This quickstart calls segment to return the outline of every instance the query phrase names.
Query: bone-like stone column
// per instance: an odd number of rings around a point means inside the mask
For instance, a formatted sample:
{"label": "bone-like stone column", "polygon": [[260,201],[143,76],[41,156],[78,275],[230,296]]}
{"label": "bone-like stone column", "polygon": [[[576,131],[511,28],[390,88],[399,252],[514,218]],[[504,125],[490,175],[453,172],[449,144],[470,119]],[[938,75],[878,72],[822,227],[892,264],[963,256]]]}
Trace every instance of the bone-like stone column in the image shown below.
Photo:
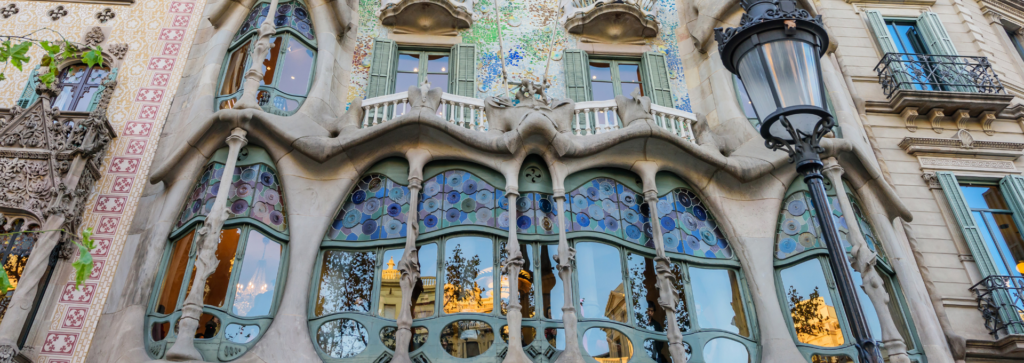
{"label": "bone-like stone column", "polygon": [[198,327],[198,321],[202,312],[205,286],[208,278],[215,270],[220,261],[215,257],[215,252],[221,240],[221,230],[229,214],[227,203],[232,178],[240,149],[247,144],[246,131],[240,128],[234,128],[226,140],[229,150],[214,205],[205,221],[205,225],[197,232],[201,242],[195,264],[195,278],[192,282],[190,292],[186,297],[182,309],[177,340],[164,356],[170,361],[204,360],[194,345],[194,336]]}
{"label": "bone-like stone column", "polygon": [[[502,363],[532,363],[525,353],[522,346],[522,320],[521,305],[519,301],[518,282],[518,276],[524,262],[517,236],[518,225],[513,222],[509,227],[509,237],[506,245],[507,261],[502,271],[508,277],[509,295],[509,304],[507,310],[507,320],[509,332],[508,350]],[[506,195],[509,200],[509,216],[513,217],[517,215],[517,199],[519,195],[517,187],[509,186]]]}
{"label": "bone-like stone column", "polygon": [[564,300],[562,321],[566,336],[565,340],[566,348],[557,359],[555,363],[584,363],[578,343],[577,320],[572,287],[572,274],[575,258],[575,250],[569,246],[566,235],[565,212],[565,190],[555,190],[554,197],[557,204],[559,235],[558,254],[554,257],[558,264],[559,276],[563,283]]}
{"label": "bone-like stone column", "polygon": [[417,176],[409,176],[410,204],[412,211],[408,214],[406,242],[402,258],[398,266],[401,275],[400,286],[402,293],[401,307],[397,321],[396,343],[395,354],[392,360],[393,363],[411,363],[409,348],[412,336],[411,328],[413,321],[412,311],[413,305],[413,295],[415,287],[420,280],[420,266],[418,260],[418,250],[416,243],[418,236],[418,214],[417,212],[419,195],[422,188],[422,178]]}
{"label": "bone-like stone column", "polygon": [[650,220],[655,248],[657,255],[655,259],[655,268],[657,275],[657,282],[659,293],[658,303],[662,306],[666,313],[667,324],[666,331],[671,356],[673,361],[683,363],[687,362],[681,331],[676,318],[677,314],[676,309],[678,298],[669,259],[666,254],[664,247],[660,221],[658,217],[657,204],[658,200],[657,191],[652,182],[652,188],[644,191],[644,200],[648,204],[650,213]]}
{"label": "bone-like stone column", "polygon": [[271,0],[266,18],[258,30],[258,38],[251,57],[252,61],[252,65],[246,73],[243,85],[243,94],[235,104],[233,109],[261,109],[256,98],[260,82],[264,77],[264,70],[261,69],[263,60],[266,58],[270,49],[270,37],[276,33],[276,28],[273,23],[278,5],[278,0]]}
{"label": "bone-like stone column", "polygon": [[849,241],[852,246],[851,252],[853,256],[850,260],[853,269],[860,273],[862,278],[862,288],[869,298],[877,313],[882,332],[881,340],[889,359],[890,363],[910,363],[905,344],[897,329],[888,307],[890,297],[884,288],[884,282],[875,268],[877,260],[877,254],[869,249],[864,238],[842,180],[843,169],[838,164],[835,158],[830,158],[825,161],[826,166],[823,171],[831,181],[836,191],[841,208],[849,230]]}

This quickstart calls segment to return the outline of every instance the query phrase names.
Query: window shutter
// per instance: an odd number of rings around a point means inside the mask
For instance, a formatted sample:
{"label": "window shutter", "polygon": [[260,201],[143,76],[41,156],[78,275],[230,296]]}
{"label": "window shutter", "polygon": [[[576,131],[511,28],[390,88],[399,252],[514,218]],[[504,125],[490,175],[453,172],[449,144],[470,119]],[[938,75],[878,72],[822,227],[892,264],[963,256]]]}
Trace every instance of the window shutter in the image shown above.
{"label": "window shutter", "polygon": [[958,54],[948,34],[944,28],[936,13],[932,12],[924,12],[917,20],[917,25],[919,32],[923,38],[930,53],[934,55],[958,55]]}
{"label": "window shutter", "polygon": [[105,83],[112,80],[116,79],[118,72],[118,68],[114,68],[102,82],[101,86],[97,88],[97,92],[93,96],[91,100],[90,105],[87,111],[90,112],[94,111],[98,106],[106,87]]}
{"label": "window shutter", "polygon": [[889,33],[884,19],[879,11],[875,10],[869,10],[866,15],[869,27],[873,33],[883,53],[898,53],[897,47],[892,37]]}
{"label": "window shutter", "polygon": [[23,108],[27,108],[33,104],[38,99],[38,95],[35,91],[38,80],[37,74],[40,67],[38,64],[29,74],[29,78],[23,91],[17,102],[17,106]]}
{"label": "window shutter", "polygon": [[450,64],[449,83],[448,92],[456,95],[468,97],[475,97],[475,80],[476,62],[475,45],[469,44],[457,44],[451,48],[451,54],[449,60]]}
{"label": "window shutter", "polygon": [[396,42],[385,39],[376,39],[374,42],[370,72],[365,98],[371,98],[395,93],[395,73],[398,56]]}
{"label": "window shutter", "polygon": [[652,103],[662,106],[674,108],[674,102],[671,91],[669,79],[667,63],[665,59],[665,54],[656,52],[647,52],[642,55],[641,64],[642,79],[641,80],[646,95],[651,98]]}
{"label": "window shutter", "polygon": [[589,63],[589,59],[587,53],[581,50],[565,50],[564,55],[564,63],[566,78],[566,93],[569,98],[576,102],[581,102],[590,101],[592,97],[590,86]]}
{"label": "window shutter", "polygon": [[952,172],[936,172],[936,176],[940,184],[947,201],[961,231],[963,236],[969,247],[974,257],[980,271],[985,276],[997,275],[996,270],[993,260],[987,249],[979,227],[977,223],[973,218],[972,213],[962,192],[956,177]]}

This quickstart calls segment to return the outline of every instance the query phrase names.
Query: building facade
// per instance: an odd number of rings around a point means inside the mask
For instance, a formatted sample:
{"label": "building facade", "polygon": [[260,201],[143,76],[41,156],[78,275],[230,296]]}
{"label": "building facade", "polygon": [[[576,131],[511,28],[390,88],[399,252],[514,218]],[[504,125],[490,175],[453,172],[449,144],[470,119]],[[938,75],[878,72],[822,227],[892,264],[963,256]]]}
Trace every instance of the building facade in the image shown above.
{"label": "building facade", "polygon": [[[809,190],[785,153],[767,150],[754,105],[759,102],[722,63],[713,29],[747,22],[739,1],[245,0],[15,2],[0,7],[0,35],[23,35],[44,28],[104,49],[104,65],[89,68],[73,56],[62,62],[56,87],[40,86],[35,63],[0,84],[0,178],[4,268],[16,287],[7,293],[0,328],[0,361],[63,362],[205,361],[210,362],[691,362],[855,362],[858,355],[816,218],[829,214],[839,229],[869,329],[888,362],[1014,362],[1024,359],[1024,183],[1018,166],[1024,147],[1024,7],[1016,0],[782,1],[784,10],[820,16],[833,45],[822,59],[821,76],[837,126],[822,143],[830,211],[814,210]],[[96,231],[95,267],[81,287],[73,282],[74,239],[86,227]]]}

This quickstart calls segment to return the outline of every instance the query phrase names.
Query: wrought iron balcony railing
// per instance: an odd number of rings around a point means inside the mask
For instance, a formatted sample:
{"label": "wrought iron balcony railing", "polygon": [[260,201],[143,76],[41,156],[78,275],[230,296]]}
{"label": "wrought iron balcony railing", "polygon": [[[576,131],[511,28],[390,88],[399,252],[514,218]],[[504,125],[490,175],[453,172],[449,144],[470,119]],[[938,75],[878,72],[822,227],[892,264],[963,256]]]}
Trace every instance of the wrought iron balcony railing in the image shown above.
{"label": "wrought iron balcony railing", "polygon": [[978,304],[978,308],[985,320],[985,326],[997,340],[1001,331],[1007,334],[1024,334],[1024,277],[1018,276],[989,276],[969,289],[975,294]]}
{"label": "wrought iron balcony railing", "polygon": [[879,77],[879,81],[887,98],[891,98],[897,90],[944,91],[951,92],[994,94],[1004,94],[1005,90],[987,57],[958,56],[898,53],[886,53],[875,69]]}

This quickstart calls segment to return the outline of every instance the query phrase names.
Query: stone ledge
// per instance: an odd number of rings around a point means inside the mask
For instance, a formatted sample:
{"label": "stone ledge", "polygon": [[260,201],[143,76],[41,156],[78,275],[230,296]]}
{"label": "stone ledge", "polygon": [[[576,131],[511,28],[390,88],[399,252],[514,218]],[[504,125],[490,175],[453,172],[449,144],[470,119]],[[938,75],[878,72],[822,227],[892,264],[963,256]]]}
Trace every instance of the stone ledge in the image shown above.
{"label": "stone ledge", "polygon": [[938,138],[906,137],[898,145],[910,155],[917,156],[931,154],[948,154],[1010,160],[1015,160],[1024,154],[1024,143],[989,141],[976,141],[967,130],[961,130],[955,138]]}
{"label": "stone ledge", "polygon": [[967,358],[973,358],[1004,359],[1006,360],[1017,359],[1024,359],[1024,335],[1010,335],[995,341],[987,340],[967,340]]}
{"label": "stone ledge", "polygon": [[927,114],[935,109],[947,115],[951,115],[960,110],[966,110],[971,117],[977,117],[984,112],[992,112],[999,114],[1009,107],[1014,95],[1004,94],[966,93],[956,92],[908,90],[901,89],[895,92],[888,101],[866,101],[866,112],[879,113],[899,114],[908,108],[915,108],[918,114]]}

